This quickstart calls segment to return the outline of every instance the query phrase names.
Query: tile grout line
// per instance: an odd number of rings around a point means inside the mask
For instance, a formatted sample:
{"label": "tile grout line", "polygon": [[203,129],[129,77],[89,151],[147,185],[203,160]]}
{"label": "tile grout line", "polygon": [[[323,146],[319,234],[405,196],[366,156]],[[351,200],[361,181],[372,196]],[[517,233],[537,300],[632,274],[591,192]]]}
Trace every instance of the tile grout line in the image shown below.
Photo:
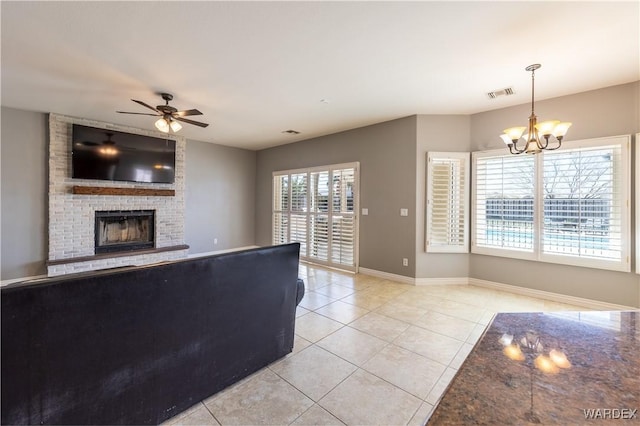
{"label": "tile grout line", "polygon": [[222,422],[220,422],[209,408],[204,402],[204,399],[201,403],[209,413],[212,417],[217,423],[217,424],[222,426]]}

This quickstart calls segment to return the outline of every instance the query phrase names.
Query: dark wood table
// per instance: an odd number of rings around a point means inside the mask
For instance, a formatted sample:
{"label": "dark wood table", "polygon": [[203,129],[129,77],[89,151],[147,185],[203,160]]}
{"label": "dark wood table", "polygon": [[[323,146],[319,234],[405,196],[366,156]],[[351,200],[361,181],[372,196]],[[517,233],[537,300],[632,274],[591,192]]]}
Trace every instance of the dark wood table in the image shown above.
{"label": "dark wood table", "polygon": [[428,425],[465,425],[469,424],[506,425],[546,424],[561,425],[590,424],[640,424],[640,311],[594,311],[590,312],[527,313],[502,313],[496,315],[448,387],[428,421]]}

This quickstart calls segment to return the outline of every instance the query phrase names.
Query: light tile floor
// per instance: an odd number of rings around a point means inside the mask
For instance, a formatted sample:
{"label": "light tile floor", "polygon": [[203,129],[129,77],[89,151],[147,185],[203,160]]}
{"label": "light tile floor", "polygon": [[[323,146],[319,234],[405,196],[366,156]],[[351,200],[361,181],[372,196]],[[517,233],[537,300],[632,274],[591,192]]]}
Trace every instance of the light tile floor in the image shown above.
{"label": "light tile floor", "polygon": [[306,295],[298,307],[294,348],[291,354],[168,420],[167,425],[424,425],[434,406],[496,312],[585,310],[589,308],[563,304],[469,285],[413,286],[359,274],[355,275],[303,264],[299,272],[306,285]]}

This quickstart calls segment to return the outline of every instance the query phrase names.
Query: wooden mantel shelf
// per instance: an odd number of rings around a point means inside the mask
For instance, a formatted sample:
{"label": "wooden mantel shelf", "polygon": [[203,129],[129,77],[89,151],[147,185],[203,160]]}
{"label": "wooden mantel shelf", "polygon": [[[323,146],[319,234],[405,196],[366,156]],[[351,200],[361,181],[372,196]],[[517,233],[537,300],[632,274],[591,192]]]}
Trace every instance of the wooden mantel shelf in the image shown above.
{"label": "wooden mantel shelf", "polygon": [[171,189],[161,189],[139,188],[108,187],[77,186],[72,186],[72,194],[91,195],[114,195],[137,196],[175,196],[175,190]]}

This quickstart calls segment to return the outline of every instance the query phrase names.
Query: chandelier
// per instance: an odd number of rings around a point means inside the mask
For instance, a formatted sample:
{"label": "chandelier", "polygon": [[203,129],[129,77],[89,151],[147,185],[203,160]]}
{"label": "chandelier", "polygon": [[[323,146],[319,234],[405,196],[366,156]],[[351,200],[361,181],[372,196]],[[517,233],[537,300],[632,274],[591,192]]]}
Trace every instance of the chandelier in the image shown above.
{"label": "chandelier", "polygon": [[[558,120],[551,120],[537,123],[537,117],[534,112],[534,92],[535,70],[541,68],[541,64],[534,64],[526,67],[526,71],[530,71],[532,80],[531,111],[528,127],[512,127],[504,130],[504,134],[500,136],[505,144],[508,146],[511,153],[516,155],[524,153],[531,154],[536,154],[544,150],[555,150],[560,148],[563,139],[572,123],[568,122],[561,122]],[[549,146],[549,140],[552,135],[558,142],[552,147]],[[518,142],[522,137],[524,141],[524,147],[518,148]]]}

